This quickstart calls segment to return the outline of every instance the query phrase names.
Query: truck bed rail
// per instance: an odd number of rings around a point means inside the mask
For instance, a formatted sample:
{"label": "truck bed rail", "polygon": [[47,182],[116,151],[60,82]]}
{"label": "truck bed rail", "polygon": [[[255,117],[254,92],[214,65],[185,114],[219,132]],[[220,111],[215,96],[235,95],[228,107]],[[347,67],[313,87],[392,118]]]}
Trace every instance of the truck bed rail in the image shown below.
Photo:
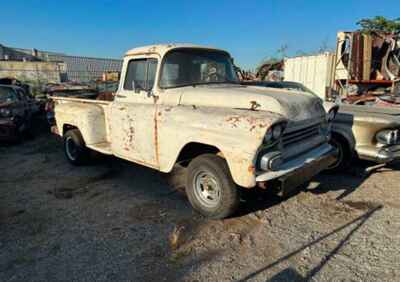
{"label": "truck bed rail", "polygon": [[62,101],[77,102],[82,103],[95,104],[108,105],[112,102],[110,101],[99,100],[87,99],[78,98],[64,97],[60,97],[55,96],[49,98],[52,99],[56,101]]}

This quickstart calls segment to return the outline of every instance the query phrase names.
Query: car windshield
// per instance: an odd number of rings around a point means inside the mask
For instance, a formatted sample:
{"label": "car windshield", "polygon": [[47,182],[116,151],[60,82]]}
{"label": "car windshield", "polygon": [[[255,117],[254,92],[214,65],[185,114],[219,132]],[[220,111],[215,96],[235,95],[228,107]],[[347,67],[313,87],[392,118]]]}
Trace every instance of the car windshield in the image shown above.
{"label": "car windshield", "polygon": [[8,87],[0,87],[0,102],[8,102],[15,101],[16,99],[15,93],[14,90]]}
{"label": "car windshield", "polygon": [[186,86],[191,85],[211,84],[222,83],[237,83],[239,82],[233,67],[232,61],[230,57],[227,53],[220,51],[201,49],[178,49],[170,52],[165,55],[161,71],[160,86],[162,88],[169,88]]}

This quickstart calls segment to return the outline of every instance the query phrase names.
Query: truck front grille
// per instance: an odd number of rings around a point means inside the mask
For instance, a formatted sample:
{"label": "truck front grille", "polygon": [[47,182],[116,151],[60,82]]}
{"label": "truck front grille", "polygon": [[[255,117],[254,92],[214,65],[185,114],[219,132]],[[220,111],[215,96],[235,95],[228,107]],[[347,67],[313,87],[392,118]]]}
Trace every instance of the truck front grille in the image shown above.
{"label": "truck front grille", "polygon": [[320,130],[321,126],[320,122],[310,125],[299,128],[299,127],[292,128],[292,131],[289,127],[282,137],[282,148],[283,146],[282,155],[284,160],[289,160],[302,154],[322,144],[327,140],[325,135]]}
{"label": "truck front grille", "polygon": [[285,133],[284,134],[282,138],[282,142],[284,147],[290,146],[291,145],[295,143],[298,143],[302,141],[307,141],[305,140],[310,139],[320,134],[320,124],[318,123],[313,125],[293,131]]}

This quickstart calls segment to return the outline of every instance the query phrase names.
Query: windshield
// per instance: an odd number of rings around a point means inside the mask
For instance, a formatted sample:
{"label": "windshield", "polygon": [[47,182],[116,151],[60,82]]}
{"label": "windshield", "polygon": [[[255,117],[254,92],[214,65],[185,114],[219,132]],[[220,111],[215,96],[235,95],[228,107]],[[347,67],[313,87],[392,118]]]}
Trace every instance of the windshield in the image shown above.
{"label": "windshield", "polygon": [[238,79],[234,70],[231,59],[227,53],[220,51],[197,49],[178,49],[170,52],[165,55],[161,71],[160,86],[162,88],[168,88],[192,85],[219,83],[238,83]]}
{"label": "windshield", "polygon": [[14,90],[8,87],[0,87],[0,102],[9,102],[14,101],[16,100],[16,96]]}

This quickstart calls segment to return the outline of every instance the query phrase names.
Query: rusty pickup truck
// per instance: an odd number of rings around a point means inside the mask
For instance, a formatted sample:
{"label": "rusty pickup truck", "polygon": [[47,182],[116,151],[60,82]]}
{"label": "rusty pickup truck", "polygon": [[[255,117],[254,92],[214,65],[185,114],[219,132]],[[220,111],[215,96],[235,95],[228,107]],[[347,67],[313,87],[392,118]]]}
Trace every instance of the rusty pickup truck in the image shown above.
{"label": "rusty pickup truck", "polygon": [[127,51],[124,59],[121,80],[114,101],[99,101],[60,97],[54,97],[56,125],[51,129],[63,138],[66,158],[73,164],[80,165],[87,160],[89,149],[105,154],[112,155],[168,173],[177,164],[186,167],[186,193],[193,207],[203,215],[213,218],[224,218],[235,212],[239,203],[239,187],[250,188],[257,187],[276,189],[283,194],[303,184],[335,161],[336,151],[329,143],[330,125],[335,113],[326,113],[320,100],[312,95],[293,95],[285,90],[239,85],[230,54],[223,50],[187,44],[150,45]]}

